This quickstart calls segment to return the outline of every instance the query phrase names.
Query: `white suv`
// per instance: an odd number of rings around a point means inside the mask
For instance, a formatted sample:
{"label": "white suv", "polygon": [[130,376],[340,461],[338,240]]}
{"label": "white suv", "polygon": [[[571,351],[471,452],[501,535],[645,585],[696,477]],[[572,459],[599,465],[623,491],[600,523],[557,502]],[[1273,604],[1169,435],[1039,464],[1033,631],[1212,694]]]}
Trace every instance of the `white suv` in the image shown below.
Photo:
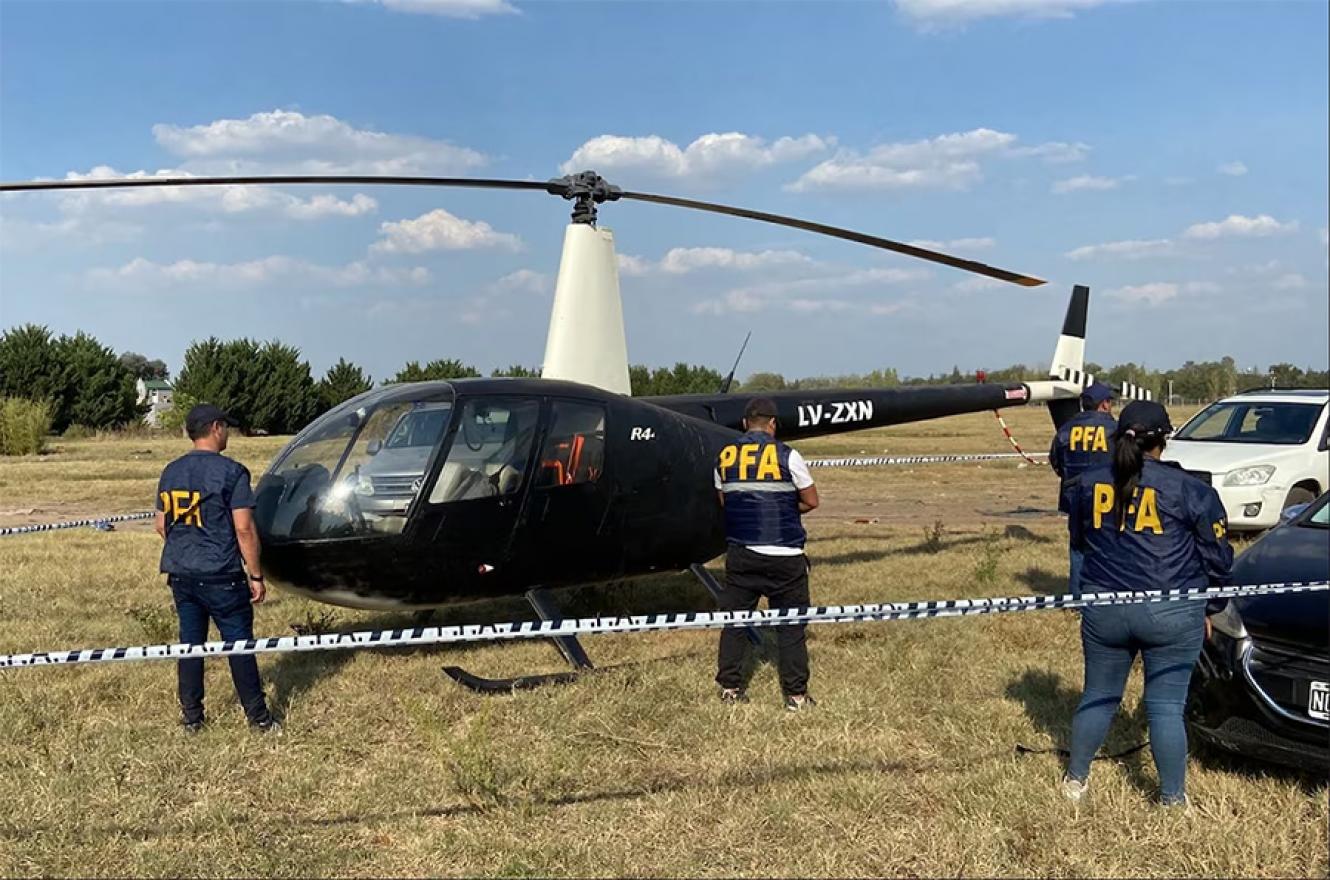
{"label": "white suv", "polygon": [[1179,463],[1184,469],[1209,480],[1222,499],[1232,530],[1259,530],[1277,525],[1283,508],[1309,502],[1330,487],[1330,449],[1327,420],[1329,390],[1253,390],[1220,400],[1203,409],[1171,436],[1162,458]]}

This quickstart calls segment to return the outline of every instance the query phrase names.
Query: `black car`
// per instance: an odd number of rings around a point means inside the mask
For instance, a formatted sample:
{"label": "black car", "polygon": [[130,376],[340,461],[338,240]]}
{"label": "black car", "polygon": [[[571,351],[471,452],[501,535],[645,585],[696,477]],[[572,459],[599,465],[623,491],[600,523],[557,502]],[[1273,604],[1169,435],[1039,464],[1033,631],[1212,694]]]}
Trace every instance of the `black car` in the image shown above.
{"label": "black car", "polygon": [[[1330,592],[1320,592],[1264,596],[1231,601],[1225,611],[1212,617],[1213,633],[1204,646],[1192,679],[1186,718],[1192,736],[1203,743],[1240,754],[1305,769],[1330,770]],[[1234,565],[1234,583],[1323,582],[1330,578],[1330,493],[1326,493],[1265,535],[1239,556]]]}

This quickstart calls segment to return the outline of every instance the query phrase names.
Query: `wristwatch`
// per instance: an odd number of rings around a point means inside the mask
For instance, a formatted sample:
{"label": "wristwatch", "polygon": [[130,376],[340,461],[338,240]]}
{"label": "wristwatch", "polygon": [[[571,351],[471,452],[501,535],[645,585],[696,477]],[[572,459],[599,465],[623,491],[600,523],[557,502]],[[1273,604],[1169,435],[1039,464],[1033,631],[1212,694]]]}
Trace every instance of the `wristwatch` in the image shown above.
{"label": "wristwatch", "polygon": [[261,575],[254,575],[249,575],[249,580],[253,581],[262,582],[264,581],[264,577]]}

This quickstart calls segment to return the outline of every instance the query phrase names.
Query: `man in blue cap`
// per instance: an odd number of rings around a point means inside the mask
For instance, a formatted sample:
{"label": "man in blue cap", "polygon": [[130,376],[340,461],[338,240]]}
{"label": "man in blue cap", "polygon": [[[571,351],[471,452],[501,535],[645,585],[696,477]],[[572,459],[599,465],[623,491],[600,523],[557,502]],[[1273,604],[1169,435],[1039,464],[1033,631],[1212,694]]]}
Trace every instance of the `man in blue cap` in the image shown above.
{"label": "man in blue cap", "polygon": [[[179,637],[183,643],[205,643],[211,618],[224,641],[253,640],[253,605],[265,601],[266,589],[260,562],[260,545],[252,514],[254,503],[248,468],[220,454],[227,448],[230,428],[239,423],[218,407],[204,403],[191,408],[184,423],[194,449],[167,465],[159,479],[156,527],[164,542],[160,568],[167,575],[179,620]],[[255,659],[252,655],[229,656],[232,680],[251,727],[262,732],[281,730],[269,713]],[[178,660],[178,692],[186,733],[198,732],[205,722],[203,659]]]}
{"label": "man in blue cap", "polygon": [[[1061,513],[1070,513],[1072,499],[1076,492],[1081,474],[1094,468],[1111,466],[1113,437],[1117,424],[1112,415],[1113,391],[1107,384],[1095,381],[1084,389],[1080,398],[1082,410],[1062,425],[1053,440],[1049,455],[1050,464],[1061,479],[1058,508]],[[1070,548],[1069,592],[1079,596],[1081,591],[1082,554],[1073,544]]]}

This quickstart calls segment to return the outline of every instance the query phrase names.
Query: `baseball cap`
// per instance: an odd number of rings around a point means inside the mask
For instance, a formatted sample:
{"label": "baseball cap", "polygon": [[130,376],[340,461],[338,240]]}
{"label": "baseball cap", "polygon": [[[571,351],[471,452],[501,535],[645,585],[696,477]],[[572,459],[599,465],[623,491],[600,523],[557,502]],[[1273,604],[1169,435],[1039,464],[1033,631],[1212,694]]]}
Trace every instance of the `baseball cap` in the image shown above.
{"label": "baseball cap", "polygon": [[201,403],[191,408],[186,417],[185,422],[186,430],[192,434],[201,432],[214,422],[221,421],[233,427],[238,426],[240,422],[213,404]]}
{"label": "baseball cap", "polygon": [[777,408],[775,402],[769,398],[759,397],[749,401],[745,409],[744,414],[744,419],[761,418],[775,418],[778,414]]}
{"label": "baseball cap", "polygon": [[1112,400],[1115,396],[1111,388],[1105,383],[1095,381],[1083,390],[1081,394],[1081,401],[1085,407],[1095,407],[1105,401]]}
{"label": "baseball cap", "polygon": [[1171,432],[1173,428],[1165,408],[1159,402],[1147,400],[1133,401],[1123,408],[1118,417],[1118,432],[1125,435],[1129,431],[1162,436]]}

